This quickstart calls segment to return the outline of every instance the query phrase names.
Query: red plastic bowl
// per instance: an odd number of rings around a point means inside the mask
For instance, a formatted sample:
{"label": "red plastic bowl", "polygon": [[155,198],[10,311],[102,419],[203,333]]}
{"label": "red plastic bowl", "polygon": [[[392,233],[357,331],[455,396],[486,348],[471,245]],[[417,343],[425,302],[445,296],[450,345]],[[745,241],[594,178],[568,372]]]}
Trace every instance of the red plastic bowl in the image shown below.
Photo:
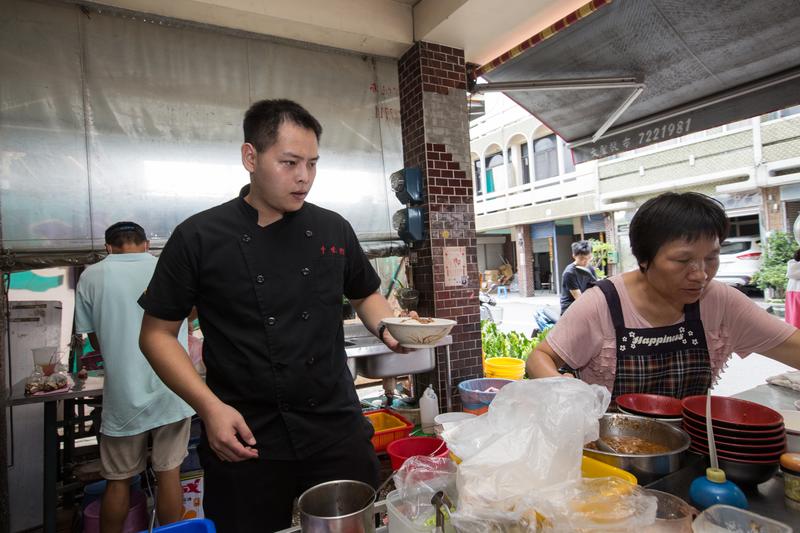
{"label": "red plastic bowl", "polygon": [[[786,439],[785,435],[780,435],[776,437],[764,438],[738,438],[719,435],[715,432],[715,441],[718,446],[739,446],[748,447],[771,446],[779,446],[786,443]],[[691,436],[693,441],[696,440],[705,444],[707,441],[707,435],[705,430],[699,430],[685,424],[681,428]]]}
{"label": "red plastic bowl", "polygon": [[[747,430],[743,429],[732,429],[728,427],[722,427],[715,423],[713,425],[715,436],[719,435],[723,437],[729,437],[740,439],[774,439],[785,435],[785,429],[783,425],[778,426],[770,429]],[[705,420],[699,421],[692,415],[684,411],[684,417],[682,421],[683,426],[687,426],[701,433],[706,434],[706,429]]]}
{"label": "red plastic bowl", "polygon": [[[715,439],[715,442],[718,452],[742,453],[751,455],[784,453],[786,449],[786,440],[774,444],[760,445],[742,445],[723,443]],[[706,449],[709,447],[705,438],[700,438],[690,433],[690,436],[693,444]]]}
{"label": "red plastic bowl", "polygon": [[[769,453],[760,453],[756,454],[752,453],[741,453],[718,449],[717,448],[717,454],[719,457],[738,461],[744,463],[773,462],[777,463],[784,452],[783,450],[781,451]],[[707,446],[701,445],[694,441],[693,441],[690,448],[695,450],[705,455],[710,455]]]}
{"label": "red plastic bowl", "polygon": [[682,403],[679,399],[668,396],[638,393],[620,395],[615,399],[618,405],[626,410],[643,416],[665,418],[680,418],[682,411]]}
{"label": "red plastic bowl", "polygon": [[442,439],[432,437],[408,437],[395,440],[388,445],[386,449],[391,461],[392,470],[398,470],[409,457],[422,455],[425,456],[448,457],[449,451],[445,443]]}
{"label": "red plastic bowl", "polygon": [[[760,445],[769,446],[773,446],[781,443],[786,440],[786,434],[781,432],[766,437],[732,437],[729,435],[722,435],[715,427],[714,432],[714,440],[728,444],[735,444],[741,446],[746,446],[751,445],[756,446]],[[681,428],[690,435],[706,440],[706,428],[687,423],[684,418]],[[745,432],[743,435],[747,435]]]}
{"label": "red plastic bowl", "polygon": [[[727,427],[733,429],[773,429],[783,425],[783,418],[777,411],[756,403],[728,397],[711,396],[711,415],[714,426]],[[691,396],[683,399],[683,411],[705,420],[706,395],[698,396]]]}

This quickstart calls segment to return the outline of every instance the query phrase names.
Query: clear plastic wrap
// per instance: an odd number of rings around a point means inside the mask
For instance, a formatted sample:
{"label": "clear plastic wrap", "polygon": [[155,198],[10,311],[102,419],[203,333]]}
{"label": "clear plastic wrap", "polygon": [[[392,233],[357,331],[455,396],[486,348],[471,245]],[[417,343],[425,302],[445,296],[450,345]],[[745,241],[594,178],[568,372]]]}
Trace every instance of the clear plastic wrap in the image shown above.
{"label": "clear plastic wrap", "polygon": [[537,492],[527,501],[538,513],[542,533],[578,533],[599,531],[608,532],[634,532],[639,531],[655,522],[658,503],[657,497],[648,494],[645,489],[618,478],[603,478],[585,479],[556,486]]}
{"label": "clear plastic wrap", "polygon": [[435,512],[431,499],[437,492],[442,491],[451,501],[456,502],[456,478],[457,466],[453,461],[445,457],[414,456],[406,460],[403,465],[394,475],[394,482],[400,496],[400,502],[397,506],[400,512],[410,521],[419,526],[429,523]]}
{"label": "clear plastic wrap", "polygon": [[452,519],[461,531],[535,531],[536,514],[527,498],[536,492],[564,482],[579,480],[583,445],[599,437],[599,419],[610,404],[610,394],[606,388],[570,378],[549,378],[514,382],[501,388],[486,414],[444,431],[442,435],[452,453],[461,460],[457,474],[458,503]]}

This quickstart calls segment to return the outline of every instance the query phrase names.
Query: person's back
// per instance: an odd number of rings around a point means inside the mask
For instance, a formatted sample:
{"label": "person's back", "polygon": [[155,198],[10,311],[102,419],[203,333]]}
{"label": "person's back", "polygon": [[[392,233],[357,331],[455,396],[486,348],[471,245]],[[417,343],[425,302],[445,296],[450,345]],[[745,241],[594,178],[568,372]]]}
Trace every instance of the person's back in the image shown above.
{"label": "person's back", "polygon": [[[106,230],[107,257],[84,271],[76,288],[75,329],[77,333],[87,333],[92,343],[103,355],[105,376],[100,436],[101,475],[108,481],[101,508],[101,530],[105,533],[121,533],[130,502],[130,479],[145,469],[148,458],[148,440],[152,440],[151,462],[156,473],[159,490],[157,506],[159,521],[163,525],[180,520],[182,512],[182,496],[178,469],[186,455],[192,409],[161,382],[140,350],[138,341],[143,312],[136,301],[147,287],[156,265],[156,258],[147,252],[149,243],[141,226],[132,222],[119,222]],[[186,346],[186,321],[181,326],[181,342]]]}
{"label": "person's back", "polygon": [[[148,252],[111,254],[100,262],[87,268],[80,280],[80,300],[90,304],[88,312],[91,322],[91,330],[96,334],[102,348],[105,375],[101,432],[107,435],[121,436],[139,433],[184,418],[192,413],[191,408],[161,382],[139,349],[138,340],[143,311],[137,303],[138,298],[146,288],[158,260]],[[187,344],[186,325],[181,328],[180,340],[183,345]]]}

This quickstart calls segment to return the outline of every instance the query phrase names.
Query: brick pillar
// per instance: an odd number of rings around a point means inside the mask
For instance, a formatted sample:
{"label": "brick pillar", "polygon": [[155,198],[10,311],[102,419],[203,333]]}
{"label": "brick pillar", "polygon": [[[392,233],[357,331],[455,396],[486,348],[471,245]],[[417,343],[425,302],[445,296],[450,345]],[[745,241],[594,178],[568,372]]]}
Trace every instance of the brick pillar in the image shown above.
{"label": "brick pillar", "polygon": [[514,227],[513,234],[516,239],[517,265],[517,276],[520,296],[530,297],[535,296],[533,254],[533,246],[530,227],[529,225],[523,225]]}
{"label": "brick pillar", "polygon": [[[420,291],[419,313],[458,321],[452,331],[453,343],[450,348],[454,409],[461,408],[456,385],[461,381],[482,376],[480,321],[478,297],[479,285],[473,200],[473,184],[470,170],[469,127],[466,92],[466,74],[463,50],[418,41],[398,60],[402,134],[405,166],[419,166],[425,176],[424,187],[428,240],[410,252],[415,288]],[[464,252],[467,276],[458,285],[446,283],[444,259],[445,248],[456,255]],[[447,370],[445,348],[438,348],[436,358],[437,368],[433,377],[441,408],[445,408]]]}

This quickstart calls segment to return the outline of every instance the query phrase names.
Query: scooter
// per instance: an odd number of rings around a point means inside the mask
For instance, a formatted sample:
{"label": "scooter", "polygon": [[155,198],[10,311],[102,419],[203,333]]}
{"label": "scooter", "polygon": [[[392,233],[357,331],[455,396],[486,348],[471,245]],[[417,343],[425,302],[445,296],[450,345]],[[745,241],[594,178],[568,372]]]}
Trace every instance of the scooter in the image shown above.
{"label": "scooter", "polygon": [[534,327],[530,337],[534,337],[544,330],[554,326],[557,322],[560,316],[559,312],[547,307],[540,307],[534,314]]}
{"label": "scooter", "polygon": [[480,313],[480,321],[488,320],[490,322],[500,322],[502,318],[502,308],[496,308],[497,303],[495,298],[483,291],[479,291]]}

